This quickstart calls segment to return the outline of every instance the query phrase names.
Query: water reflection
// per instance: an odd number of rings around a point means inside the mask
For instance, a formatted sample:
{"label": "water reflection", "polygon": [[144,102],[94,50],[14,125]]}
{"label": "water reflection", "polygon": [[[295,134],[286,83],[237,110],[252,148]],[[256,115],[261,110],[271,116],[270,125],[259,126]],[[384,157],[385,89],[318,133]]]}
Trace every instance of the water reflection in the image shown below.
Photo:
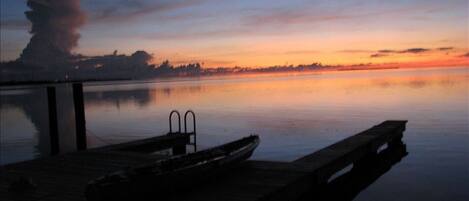
{"label": "water reflection", "polygon": [[108,88],[104,88],[101,86],[94,86],[92,85],[85,88],[86,95],[85,100],[88,107],[113,106],[119,108],[121,104],[134,104],[143,107],[149,106],[157,104],[157,100],[161,97],[165,97],[167,98],[175,95],[181,94],[200,93],[202,90],[202,86],[193,86],[171,87],[168,86],[158,87],[156,83],[155,86],[149,85],[129,84],[133,86],[127,86],[122,88],[118,88],[114,90]]}
{"label": "water reflection", "polygon": [[149,89],[134,89],[132,90],[108,91],[96,91],[86,92],[86,97],[85,99],[87,106],[92,106],[94,107],[102,105],[112,105],[119,109],[121,104],[125,104],[132,103],[136,104],[140,106],[147,106],[151,101],[151,95]]}
{"label": "water reflection", "polygon": [[[285,140],[285,144],[280,145],[272,136],[294,136],[295,140],[304,138],[304,133],[315,133],[320,142],[339,132],[350,133],[388,118],[415,119],[419,122],[428,122],[429,119],[421,119],[420,115],[436,108],[440,109],[439,113],[447,114],[457,121],[466,119],[457,107],[453,110],[446,108],[447,105],[465,106],[468,78],[467,69],[462,68],[398,72],[394,71],[346,72],[307,75],[264,77],[240,77],[235,79],[219,80],[209,79],[205,80],[145,83],[109,83],[105,85],[85,84],[85,101],[89,136],[88,140],[92,147],[165,133],[167,129],[166,116],[172,109],[195,109],[204,119],[201,126],[205,133],[206,147],[250,133],[268,134],[266,147],[273,149],[283,146],[288,146],[289,141],[295,147],[299,142]],[[34,155],[49,155],[48,119],[45,89],[36,89],[20,93],[12,93],[16,91],[2,91],[2,108],[19,108],[35,127],[30,133],[36,133],[38,141]],[[58,91],[61,134],[62,151],[75,150],[73,110],[70,90],[65,86],[61,86]],[[298,148],[286,154],[281,154],[277,151],[268,149],[259,157],[273,160],[274,152],[283,156],[281,160],[291,160],[307,151]],[[2,125],[4,132],[15,132],[8,129],[8,125]],[[313,145],[327,145],[325,142]],[[324,125],[336,125],[328,128]]]}
{"label": "water reflection", "polygon": [[[27,119],[33,123],[34,127],[39,134],[37,139],[37,143],[34,148],[41,151],[34,153],[38,156],[48,155],[49,147],[49,141],[48,134],[49,132],[48,121],[46,96],[45,94],[35,90],[33,90],[24,94],[14,95],[2,96],[2,108],[18,108],[25,114]],[[2,125],[3,127],[8,125]]]}
{"label": "water reflection", "polygon": [[[43,87],[38,89],[32,89],[22,93],[3,95],[1,99],[2,109],[10,110],[15,108],[21,111],[25,116],[33,125],[33,130],[26,131],[36,134],[37,144],[34,144],[36,151],[32,153],[35,157],[49,156],[50,152],[49,123],[48,117],[47,96],[46,91]],[[68,86],[62,85],[64,86],[57,86],[57,98],[60,99],[57,103],[58,119],[59,123],[58,132],[59,130],[60,151],[65,152],[75,150],[74,148],[75,124],[74,119],[73,102],[71,98],[71,91]],[[5,130],[2,129],[2,137],[6,137],[7,143],[2,143],[2,151],[8,154],[7,160],[11,160],[11,154],[14,156],[15,153],[9,153],[9,148],[14,149],[14,147],[8,145],[8,140],[9,136],[21,135],[15,130],[7,128],[10,126],[2,121],[2,126]],[[14,118],[13,121],[17,121]],[[11,118],[7,116],[6,118]],[[24,159],[29,159],[29,157]]]}
{"label": "water reflection", "polygon": [[[467,137],[469,117],[469,74],[467,68],[447,68],[441,69],[365,71],[361,72],[344,72],[265,77],[240,77],[234,78],[161,81],[143,83],[111,82],[104,84],[85,84],[85,101],[89,148],[159,135],[168,132],[167,116],[172,109],[184,110],[193,109],[198,114],[198,145],[203,149],[254,133],[259,134],[263,141],[252,158],[264,160],[290,161],[324,147],[387,119],[409,119],[408,129],[404,137],[411,154],[354,199],[367,200],[374,195],[380,200],[393,200],[392,192],[407,192],[439,190],[438,195],[427,200],[449,197],[453,200],[467,200],[469,196],[461,187],[469,185],[469,176],[467,172],[469,152],[469,142]],[[46,100],[45,90],[22,93],[15,91],[1,91],[1,163],[13,162],[48,155],[49,146]],[[74,116],[71,102],[66,102],[59,106],[64,116],[58,118],[75,127],[69,117]],[[61,136],[62,151],[75,150],[74,135],[67,132]],[[393,185],[394,191],[387,193],[388,185]],[[436,159],[443,165],[434,165]],[[404,186],[414,186],[410,190]],[[32,122],[30,126],[24,122]]]}

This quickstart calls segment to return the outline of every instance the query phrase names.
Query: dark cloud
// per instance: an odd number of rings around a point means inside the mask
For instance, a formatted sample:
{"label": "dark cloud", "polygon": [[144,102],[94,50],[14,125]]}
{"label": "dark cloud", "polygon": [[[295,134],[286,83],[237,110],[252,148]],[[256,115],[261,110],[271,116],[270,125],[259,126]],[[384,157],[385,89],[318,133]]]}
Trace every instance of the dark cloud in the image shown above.
{"label": "dark cloud", "polygon": [[378,50],[379,53],[395,53],[399,51],[397,51],[388,49],[384,49],[382,50]]}
{"label": "dark cloud", "polygon": [[64,62],[71,57],[71,50],[77,46],[80,36],[77,30],[85,23],[86,15],[81,9],[80,4],[80,0],[69,0],[65,1],[51,0],[28,0],[27,4],[30,10],[25,12],[26,17],[32,24],[30,31],[32,36],[28,44],[21,54],[20,59],[22,62],[38,65],[47,65]]}
{"label": "dark cloud", "polygon": [[370,55],[371,58],[376,58],[388,56],[388,54],[377,53],[375,54]]}
{"label": "dark cloud", "polygon": [[379,50],[374,54],[370,55],[370,57],[374,58],[388,56],[391,54],[403,54],[408,53],[417,54],[426,52],[431,51],[431,49],[421,48],[411,48],[403,50],[399,50],[385,49]]}
{"label": "dark cloud", "polygon": [[412,48],[404,50],[397,52],[400,53],[414,53],[414,54],[426,52],[430,51],[430,49],[422,48]]}
{"label": "dark cloud", "polygon": [[446,51],[455,49],[452,47],[439,47],[441,48],[437,48],[437,50],[442,51]]}

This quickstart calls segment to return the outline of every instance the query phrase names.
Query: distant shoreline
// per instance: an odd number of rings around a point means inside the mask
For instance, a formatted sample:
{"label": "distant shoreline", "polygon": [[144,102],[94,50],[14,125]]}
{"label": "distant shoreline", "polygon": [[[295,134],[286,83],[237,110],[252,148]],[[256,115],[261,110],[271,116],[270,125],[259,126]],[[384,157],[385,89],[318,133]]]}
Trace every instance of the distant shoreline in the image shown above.
{"label": "distant shoreline", "polygon": [[368,67],[362,68],[356,68],[350,67],[352,68],[346,68],[336,69],[339,71],[352,71],[369,70],[379,70],[396,69],[400,69],[400,67],[370,67],[366,68]]}
{"label": "distant shoreline", "polygon": [[67,83],[80,83],[91,82],[110,81],[128,81],[133,79],[101,79],[85,79],[83,80],[64,80],[50,81],[46,80],[38,81],[14,81],[4,82],[0,82],[0,87],[7,86],[11,86],[30,85],[56,84]]}
{"label": "distant shoreline", "polygon": [[[367,70],[375,70],[394,69],[398,69],[398,67],[394,67],[392,68],[388,67],[378,68],[370,68],[362,69],[354,68],[340,69],[333,67],[327,67],[328,69],[323,68],[323,69],[308,70],[298,71],[292,70],[274,71],[270,72],[256,71],[250,72],[252,71],[232,72],[222,72],[218,73],[214,72],[210,72],[202,73],[198,75],[165,75],[153,77],[149,79],[160,78],[167,78],[200,77],[209,77],[213,76],[234,75],[259,74],[272,74],[289,73],[296,72],[294,73],[313,72],[321,72],[344,71]],[[7,86],[36,85],[56,84],[69,83],[77,83],[96,82],[119,81],[129,81],[136,80],[134,81],[150,80],[147,78],[142,79],[91,79],[69,80],[59,80],[51,81],[47,80],[31,81],[16,81],[0,82],[0,86],[4,87]]]}
{"label": "distant shoreline", "polygon": [[[51,81],[47,80],[33,81],[16,81],[0,82],[0,87],[16,86],[27,85],[42,85],[51,84],[74,83],[99,82],[120,81],[141,81],[148,80],[156,78],[181,78],[188,77],[186,78],[197,77],[205,77],[229,75],[235,75],[258,74],[270,74],[293,73],[321,72],[346,71],[355,71],[378,70],[384,70],[401,69],[405,69],[400,67],[327,67],[328,69],[324,68],[320,68],[313,70],[309,70],[297,71],[291,70],[267,72],[257,71],[259,72],[251,72],[247,71],[239,72],[233,72],[211,73],[202,73],[198,75],[169,75],[157,76],[153,78],[137,79],[92,79],[70,80],[61,80]],[[467,67],[465,66],[450,66],[453,67]],[[420,67],[423,68],[433,68],[431,67]]]}

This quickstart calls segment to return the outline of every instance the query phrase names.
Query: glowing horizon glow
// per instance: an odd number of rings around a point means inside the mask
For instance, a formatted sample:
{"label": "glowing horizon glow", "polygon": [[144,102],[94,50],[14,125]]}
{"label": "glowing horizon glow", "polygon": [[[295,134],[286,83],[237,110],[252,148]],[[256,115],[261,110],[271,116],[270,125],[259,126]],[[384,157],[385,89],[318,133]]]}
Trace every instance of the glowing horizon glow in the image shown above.
{"label": "glowing horizon glow", "polygon": [[[315,0],[269,1],[265,0],[251,1],[221,2],[213,0],[160,0],[156,1],[144,0],[122,1],[116,2],[108,0],[99,1],[81,0],[82,6],[88,16],[88,21],[81,31],[79,46],[74,52],[87,55],[111,54],[116,49],[121,53],[129,54],[138,50],[144,50],[154,55],[153,63],[157,64],[167,60],[176,65],[196,62],[203,63],[203,67],[263,67],[267,66],[308,64],[317,62],[327,65],[346,65],[369,64],[379,66],[412,67],[443,66],[469,66],[468,11],[468,2],[464,0],[436,1],[420,0],[383,2],[359,0],[345,1],[321,1]],[[5,0],[1,2],[1,61],[16,59],[29,40],[29,25],[22,13],[27,9],[23,1]],[[419,48],[423,51],[405,51]],[[389,50],[385,54],[379,50]]]}

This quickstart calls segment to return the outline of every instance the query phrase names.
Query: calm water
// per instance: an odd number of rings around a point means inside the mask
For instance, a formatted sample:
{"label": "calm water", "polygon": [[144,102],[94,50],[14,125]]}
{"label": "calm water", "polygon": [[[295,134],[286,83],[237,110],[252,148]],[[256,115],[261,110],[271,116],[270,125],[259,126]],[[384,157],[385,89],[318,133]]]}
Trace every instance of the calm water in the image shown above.
{"label": "calm water", "polygon": [[[172,109],[183,111],[191,108],[197,113],[198,127],[198,141],[200,148],[206,148],[254,133],[261,136],[262,142],[252,158],[266,160],[290,161],[340,140],[388,119],[404,119],[409,121],[404,137],[409,155],[360,194],[355,200],[469,200],[469,108],[469,68],[433,68],[420,69],[365,71],[263,76],[217,77],[198,79],[161,80],[138,83],[114,82],[85,85],[86,114],[89,146],[94,147],[164,134],[168,131],[167,116]],[[49,155],[49,146],[46,95],[44,89],[27,89],[7,90],[3,89],[1,93],[1,132],[0,163],[4,164]],[[60,135],[61,151],[71,151],[75,149],[73,130],[74,123],[72,101],[68,98],[63,98],[58,104],[61,120],[60,131],[69,135]],[[58,97],[68,97],[71,92],[62,86],[58,90]]]}

